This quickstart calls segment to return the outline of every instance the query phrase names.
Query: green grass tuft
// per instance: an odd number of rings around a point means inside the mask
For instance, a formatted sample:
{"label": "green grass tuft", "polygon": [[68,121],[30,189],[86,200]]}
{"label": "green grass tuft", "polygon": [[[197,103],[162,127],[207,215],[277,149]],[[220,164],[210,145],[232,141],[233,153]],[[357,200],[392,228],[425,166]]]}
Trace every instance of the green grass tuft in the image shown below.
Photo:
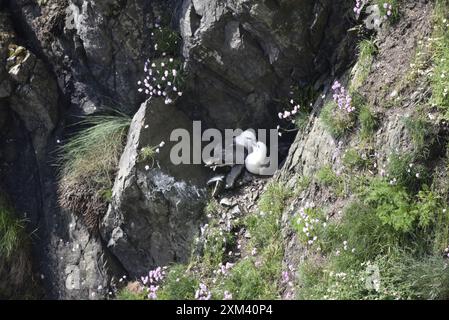
{"label": "green grass tuft", "polygon": [[339,196],[344,194],[345,188],[344,181],[343,177],[340,176],[336,174],[333,170],[331,166],[328,165],[321,168],[321,169],[317,171],[315,176],[317,181],[325,186],[330,188]]}
{"label": "green grass tuft", "polygon": [[433,124],[428,121],[424,118],[418,116],[416,117],[407,117],[405,120],[405,126],[411,136],[415,151],[415,154],[420,158],[424,160],[428,158],[430,149],[437,140],[437,133],[435,128]]}
{"label": "green grass tuft", "polygon": [[377,118],[372,112],[368,106],[364,105],[365,106],[362,106],[359,112],[360,133],[360,137],[365,140],[368,139],[372,138],[378,126],[378,120]]}
{"label": "green grass tuft", "polygon": [[370,40],[366,39],[360,42],[358,46],[358,60],[354,70],[355,71],[351,81],[350,90],[353,91],[357,90],[363,85],[367,78],[371,70],[372,62],[373,64],[374,57],[377,53],[378,49],[373,39]]}
{"label": "green grass tuft", "polygon": [[15,218],[12,209],[2,197],[0,194],[0,255],[3,259],[8,260],[14,255],[16,251],[20,250],[24,242],[25,238],[25,232],[24,221]]}
{"label": "green grass tuft", "polygon": [[124,140],[131,121],[130,117],[116,111],[114,115],[96,115],[87,117],[77,125],[85,127],[74,135],[62,148],[61,164],[62,166],[61,178],[64,183],[76,182],[87,177],[96,182],[112,187],[114,173],[123,148]]}
{"label": "green grass tuft", "polygon": [[166,278],[164,281],[163,285],[158,293],[158,300],[189,300],[194,299],[195,292],[200,282],[187,271],[187,267],[182,265],[175,265],[170,268]]}

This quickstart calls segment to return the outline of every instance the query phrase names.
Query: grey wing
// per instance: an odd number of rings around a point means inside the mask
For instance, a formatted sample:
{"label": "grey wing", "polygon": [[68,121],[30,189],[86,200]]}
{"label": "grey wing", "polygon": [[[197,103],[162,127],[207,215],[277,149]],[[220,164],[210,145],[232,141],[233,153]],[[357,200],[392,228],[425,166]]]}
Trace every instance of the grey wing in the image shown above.
{"label": "grey wing", "polygon": [[233,166],[230,172],[226,177],[225,184],[225,188],[228,189],[232,188],[234,185],[236,180],[241,174],[242,173],[245,166],[241,164],[240,164]]}

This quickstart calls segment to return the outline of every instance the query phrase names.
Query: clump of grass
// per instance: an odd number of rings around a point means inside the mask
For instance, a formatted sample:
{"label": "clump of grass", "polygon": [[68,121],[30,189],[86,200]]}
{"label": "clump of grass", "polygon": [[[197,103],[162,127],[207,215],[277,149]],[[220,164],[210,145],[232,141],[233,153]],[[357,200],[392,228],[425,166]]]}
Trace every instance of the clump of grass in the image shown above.
{"label": "clump of grass", "polygon": [[143,287],[138,282],[134,282],[129,284],[125,287],[118,291],[116,297],[117,300],[144,300],[148,297]]}
{"label": "clump of grass", "polygon": [[368,106],[365,105],[360,108],[359,114],[360,132],[360,137],[363,139],[367,139],[371,138],[377,129],[378,125],[378,120],[376,116],[375,116]]}
{"label": "clump of grass", "polygon": [[344,166],[350,169],[366,169],[371,163],[366,155],[367,154],[363,154],[366,156],[361,156],[357,150],[353,148],[351,148],[345,151],[342,159],[343,163]]}
{"label": "clump of grass", "polygon": [[332,188],[334,192],[338,195],[342,195],[344,192],[344,181],[343,177],[340,176],[335,173],[331,166],[327,165],[328,166],[324,166],[319,170],[317,171],[315,176],[318,182],[324,185],[324,186]]}
{"label": "clump of grass", "polygon": [[211,198],[208,202],[204,210],[207,215],[213,215],[218,213],[219,211],[219,205],[216,199],[212,198]]}
{"label": "clump of grass", "polygon": [[295,194],[298,194],[304,191],[309,187],[311,182],[312,182],[312,178],[306,175],[298,177],[298,178],[295,185]]}
{"label": "clump of grass", "polygon": [[217,226],[212,225],[207,228],[205,232],[205,236],[207,240],[203,245],[202,252],[201,262],[203,266],[208,269],[212,269],[215,268],[222,263],[225,259],[227,251],[227,248],[233,247],[234,242],[234,238],[233,234],[229,232],[225,232]]}
{"label": "clump of grass", "polygon": [[195,291],[198,287],[199,282],[197,278],[195,277],[188,271],[186,266],[182,265],[176,265],[171,267],[170,267],[169,271],[162,287],[158,292],[158,299],[163,300],[175,300],[194,299]]}
{"label": "clump of grass", "polygon": [[274,240],[278,240],[280,232],[280,217],[285,206],[287,200],[292,194],[282,183],[273,183],[269,185],[259,201],[259,207],[260,213],[250,215],[246,220],[246,225],[251,235],[253,243],[257,247],[264,247]]}
{"label": "clump of grass", "polygon": [[433,55],[432,53],[433,71],[431,81],[432,95],[431,100],[432,104],[436,106],[445,112],[445,116],[449,118],[449,35],[449,15],[446,13],[449,12],[449,3],[445,0],[437,0],[434,11],[434,30],[432,35],[433,43]]}
{"label": "clump of grass", "polygon": [[241,300],[268,299],[275,299],[279,298],[279,291],[277,286],[277,282],[281,273],[282,261],[281,252],[277,250],[272,257],[263,256],[259,262],[260,266],[256,266],[257,261],[253,258],[242,260],[234,266],[229,277],[225,282],[224,286],[228,291],[233,292],[233,298]]}
{"label": "clump of grass", "polygon": [[111,115],[96,115],[88,117],[78,124],[84,128],[77,132],[61,149],[60,163],[61,167],[59,182],[59,198],[61,206],[70,209],[79,216],[83,216],[87,225],[93,232],[96,228],[99,216],[105,211],[107,202],[104,198],[105,193],[112,189],[115,174],[124,144],[131,118],[124,114],[116,112]]}
{"label": "clump of grass", "polygon": [[14,211],[4,196],[0,192],[0,299],[28,298],[32,298],[35,293],[36,288],[36,284],[32,277],[32,272],[30,255],[29,240],[25,230],[25,226],[24,221],[14,217]]}
{"label": "clump of grass", "polygon": [[122,113],[117,112],[113,115],[96,115],[87,117],[76,125],[86,127],[76,133],[62,148],[61,165],[62,167],[61,176],[66,184],[76,180],[81,177],[86,176],[92,176],[93,180],[103,183],[106,182],[111,183],[113,179],[111,172],[115,170],[119,158],[122,150],[125,137],[131,121],[130,117]]}
{"label": "clump of grass", "polygon": [[280,219],[287,202],[292,193],[284,184],[274,182],[268,185],[258,204],[261,212],[252,214],[246,219],[245,224],[251,237],[248,246],[258,250],[257,256],[241,260],[237,263],[231,271],[229,278],[225,281],[224,288],[234,294],[234,298],[239,299],[273,299],[279,297],[279,278],[281,274],[283,251],[281,228]]}
{"label": "clump of grass", "polygon": [[373,39],[366,39],[361,41],[358,45],[358,60],[354,70],[355,70],[351,83],[350,89],[352,91],[356,90],[362,86],[366,80],[371,70],[372,63],[374,59],[375,54],[377,53],[378,49]]}
{"label": "clump of grass", "polygon": [[388,166],[387,170],[390,181],[392,183],[400,185],[406,188],[411,193],[418,192],[422,185],[429,184],[431,176],[429,170],[425,166],[418,162],[416,154],[412,153],[399,154],[393,153],[389,158]]}
{"label": "clump of grass", "polygon": [[333,101],[329,101],[331,102],[326,103],[320,113],[320,118],[322,122],[330,134],[335,138],[340,138],[353,128],[355,123],[355,112],[346,112],[342,110],[338,109],[337,104]]}
{"label": "clump of grass", "polygon": [[425,159],[428,157],[430,148],[435,142],[437,138],[437,133],[433,124],[426,120],[421,117],[407,117],[405,120],[405,126],[411,136],[412,140],[415,150],[415,154],[419,156],[420,158]]}
{"label": "clump of grass", "polygon": [[304,130],[308,123],[310,115],[312,111],[313,104],[316,100],[318,96],[318,92],[311,86],[303,87],[295,86],[292,90],[292,94],[296,103],[298,103],[300,107],[297,113],[295,120],[295,126],[300,130]]}
{"label": "clump of grass", "polygon": [[16,251],[23,245],[25,237],[24,226],[24,222],[13,217],[13,209],[7,204],[6,200],[2,198],[2,195],[0,195],[0,255],[2,259],[9,260]]}
{"label": "clump of grass", "polygon": [[156,154],[155,147],[147,147],[149,146],[141,148],[141,149],[138,156],[138,161],[141,162],[154,162],[154,158]]}

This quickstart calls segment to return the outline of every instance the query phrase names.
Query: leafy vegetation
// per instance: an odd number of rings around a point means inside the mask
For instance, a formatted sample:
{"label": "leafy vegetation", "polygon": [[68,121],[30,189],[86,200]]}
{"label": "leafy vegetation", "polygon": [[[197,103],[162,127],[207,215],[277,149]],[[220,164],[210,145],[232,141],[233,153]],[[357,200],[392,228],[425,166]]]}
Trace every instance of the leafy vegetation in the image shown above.
{"label": "leafy vegetation", "polygon": [[9,260],[15,252],[19,250],[22,246],[24,242],[25,238],[24,225],[23,221],[14,218],[13,212],[12,208],[8,205],[6,200],[0,194],[0,255],[2,259]]}
{"label": "leafy vegetation", "polygon": [[29,238],[25,230],[25,221],[16,218],[13,208],[6,199],[0,192],[0,299],[21,299],[34,298],[36,288],[36,284],[33,278],[30,255]]}
{"label": "leafy vegetation", "polygon": [[[318,262],[312,259],[300,267],[301,288],[298,290],[300,298],[317,299],[438,299],[447,298],[447,264],[443,258],[444,251],[447,246],[449,230],[449,218],[443,198],[423,183],[418,192],[411,190],[401,183],[393,183],[383,178],[373,178],[358,195],[357,199],[347,206],[341,219],[333,221],[324,229],[321,217],[316,228],[317,246],[326,258]],[[372,274],[373,270],[378,273],[375,278]]]}
{"label": "leafy vegetation", "polygon": [[350,148],[345,152],[342,159],[343,163],[344,166],[350,169],[358,169],[362,170],[368,168],[371,163],[370,158],[369,160],[365,152],[362,157],[362,155],[360,155],[359,151],[354,148]]}

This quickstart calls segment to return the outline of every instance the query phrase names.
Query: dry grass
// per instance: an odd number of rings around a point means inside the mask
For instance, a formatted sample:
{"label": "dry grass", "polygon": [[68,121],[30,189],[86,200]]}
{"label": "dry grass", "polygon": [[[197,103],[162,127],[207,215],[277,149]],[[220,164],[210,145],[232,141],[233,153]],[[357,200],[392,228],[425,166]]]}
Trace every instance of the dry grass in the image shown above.
{"label": "dry grass", "polygon": [[106,211],[120,157],[122,153],[127,132],[131,119],[125,114],[115,112],[111,115],[97,115],[89,117],[77,124],[85,128],[76,133],[62,148],[60,160],[61,168],[59,188],[59,202],[62,207],[68,209],[80,217],[91,232],[95,233],[98,229],[98,221]]}

